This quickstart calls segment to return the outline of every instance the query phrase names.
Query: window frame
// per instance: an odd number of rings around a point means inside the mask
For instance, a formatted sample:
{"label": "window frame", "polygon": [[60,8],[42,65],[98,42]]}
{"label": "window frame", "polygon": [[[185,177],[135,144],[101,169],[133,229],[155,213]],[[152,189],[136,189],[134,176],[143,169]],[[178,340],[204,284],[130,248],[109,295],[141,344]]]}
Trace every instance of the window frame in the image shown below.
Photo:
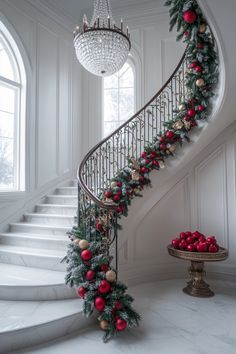
{"label": "window frame", "polygon": [[5,49],[13,68],[16,79],[12,80],[4,76],[0,75],[0,81],[2,86],[5,86],[16,90],[15,95],[14,119],[13,152],[13,188],[9,189],[0,189],[0,193],[1,199],[7,198],[10,196],[17,197],[15,196],[21,197],[26,191],[26,172],[25,168],[26,154],[26,143],[25,139],[26,133],[25,131],[26,127],[26,72],[22,54],[14,38],[7,28],[12,26],[6,26],[1,15],[0,18],[0,33]]}

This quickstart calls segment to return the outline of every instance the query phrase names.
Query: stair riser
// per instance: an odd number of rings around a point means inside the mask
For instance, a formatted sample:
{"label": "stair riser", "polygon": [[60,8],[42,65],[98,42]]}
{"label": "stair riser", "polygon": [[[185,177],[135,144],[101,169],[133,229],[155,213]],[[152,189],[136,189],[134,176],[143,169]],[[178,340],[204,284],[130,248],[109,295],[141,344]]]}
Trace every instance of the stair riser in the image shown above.
{"label": "stair riser", "polygon": [[36,286],[16,286],[0,285],[0,300],[23,301],[38,301],[57,300],[70,299],[78,297],[75,290],[70,288],[63,284],[58,285]]}
{"label": "stair riser", "polygon": [[77,206],[77,197],[71,196],[73,197],[68,198],[61,196],[50,196],[46,197],[46,203],[51,204],[58,204],[73,205]]}
{"label": "stair riser", "polygon": [[56,193],[58,195],[70,195],[77,196],[78,192],[77,187],[67,188],[66,188],[60,187],[62,188],[57,188]]}
{"label": "stair riser", "polygon": [[67,246],[70,242],[65,239],[66,240],[49,240],[41,238],[42,239],[34,238],[30,238],[21,236],[11,237],[10,233],[9,236],[0,237],[0,243],[5,245],[9,245],[25,247],[36,248],[46,249],[57,250],[61,250],[66,252]]}
{"label": "stair riser", "polygon": [[24,221],[26,222],[45,225],[50,225],[66,227],[71,228],[74,224],[74,217],[64,217],[60,218],[56,217],[46,217],[42,216],[42,217],[37,216],[25,215],[24,217]]}
{"label": "stair riser", "polygon": [[39,213],[51,214],[64,215],[72,215],[76,216],[77,208],[75,207],[62,207],[44,206],[37,206],[36,208],[36,212]]}
{"label": "stair riser", "polygon": [[0,334],[0,353],[6,353],[10,351],[23,349],[36,345],[42,344],[51,340],[57,339],[74,332],[76,332],[86,328],[94,322],[94,318],[87,319],[87,318],[83,316],[81,312],[79,313],[52,321],[44,324],[27,328],[8,332]]}
{"label": "stair riser", "polygon": [[66,266],[65,263],[59,263],[61,262],[61,258],[57,257],[43,256],[23,254],[19,254],[12,252],[5,252],[0,250],[0,262],[30,267],[45,269],[48,269],[58,271],[65,271]]}
{"label": "stair riser", "polygon": [[20,233],[34,234],[57,235],[63,235],[67,238],[66,233],[68,230],[69,232],[71,228],[70,227],[61,229],[50,228],[50,227],[45,228],[41,228],[37,226],[26,226],[22,224],[23,225],[18,224],[20,225],[11,225],[10,230],[11,232]]}

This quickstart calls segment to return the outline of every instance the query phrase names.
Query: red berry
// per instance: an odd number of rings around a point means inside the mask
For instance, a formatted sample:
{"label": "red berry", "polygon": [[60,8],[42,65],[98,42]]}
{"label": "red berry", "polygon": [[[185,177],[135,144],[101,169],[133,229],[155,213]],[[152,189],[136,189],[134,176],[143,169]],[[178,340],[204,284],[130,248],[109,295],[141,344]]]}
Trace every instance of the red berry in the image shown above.
{"label": "red berry", "polygon": [[99,297],[95,298],[94,304],[95,308],[99,311],[103,311],[105,307],[106,303],[105,301],[102,297]]}
{"label": "red berry", "polygon": [[194,237],[193,236],[189,236],[188,238],[187,236],[186,242],[189,244],[193,244],[194,242]]}
{"label": "red berry", "polygon": [[208,250],[208,252],[213,253],[214,253],[218,252],[219,248],[217,244],[210,244]]}
{"label": "red berry", "polygon": [[103,264],[100,266],[100,270],[104,272],[107,272],[109,269],[109,265],[105,264]]}
{"label": "red berry", "polygon": [[215,236],[208,236],[207,241],[208,244],[216,244],[216,240]]}
{"label": "red berry", "polygon": [[160,149],[164,151],[168,148],[167,147],[165,143],[161,143],[160,145]]}
{"label": "red berry", "polygon": [[119,202],[120,198],[120,195],[119,194],[115,194],[113,198],[114,203],[115,202]]}
{"label": "red berry", "polygon": [[120,181],[117,182],[117,187],[122,187],[122,182]]}
{"label": "red berry", "polygon": [[106,191],[104,194],[106,198],[110,198],[112,196],[112,192],[110,191]]}
{"label": "red berry", "polygon": [[181,240],[186,238],[186,236],[185,232],[181,232],[179,236]]}
{"label": "red berry", "polygon": [[76,291],[78,295],[80,298],[84,298],[84,297],[86,293],[86,291],[84,287],[79,287]]}
{"label": "red berry", "polygon": [[197,18],[197,15],[195,11],[191,10],[188,10],[184,12],[183,17],[184,21],[189,24],[191,24],[195,22]]}
{"label": "red berry", "polygon": [[127,326],[127,322],[124,320],[120,318],[119,317],[116,321],[116,327],[117,331],[121,331],[125,330]]}
{"label": "red berry", "polygon": [[185,233],[186,237],[192,236],[192,232],[190,231],[186,231]]}
{"label": "red berry", "polygon": [[189,244],[188,246],[187,244],[187,251],[192,252],[196,251],[195,250],[195,248],[193,244]]}
{"label": "red berry", "polygon": [[141,167],[140,172],[144,174],[149,170],[145,167]]}
{"label": "red berry", "polygon": [[187,113],[188,113],[188,116],[193,117],[197,114],[196,113],[194,109],[189,109]]}
{"label": "red berry", "polygon": [[206,252],[208,247],[207,243],[205,242],[199,242],[199,244],[197,246],[197,251],[200,252]]}
{"label": "red berry", "polygon": [[142,158],[146,158],[147,156],[147,152],[142,152],[141,155]]}
{"label": "red berry", "polygon": [[177,238],[172,240],[172,245],[175,249],[179,249],[180,240]]}
{"label": "red berry", "polygon": [[198,107],[198,111],[202,111],[206,108],[202,105],[199,105]]}
{"label": "red berry", "polygon": [[187,242],[184,240],[182,240],[179,244],[179,248],[183,250],[185,250],[187,247]]}
{"label": "red berry", "polygon": [[81,253],[81,258],[85,261],[87,261],[91,259],[92,258],[92,254],[91,250],[87,249],[85,251],[84,249]]}
{"label": "red berry", "polygon": [[197,62],[195,62],[197,61],[193,62],[190,64],[190,68],[195,68],[197,66]]}
{"label": "red berry", "polygon": [[202,67],[199,65],[195,67],[195,71],[197,72],[201,72],[202,71]]}
{"label": "red berry", "polygon": [[194,250],[197,251],[198,251],[198,246],[199,242],[197,240],[195,243],[194,241],[193,247],[194,245]]}
{"label": "red berry", "polygon": [[166,134],[165,134],[168,139],[172,139],[174,137],[175,133],[172,131],[167,131]]}
{"label": "red berry", "polygon": [[206,242],[206,239],[204,235],[200,235],[198,239],[199,241],[200,242],[204,242],[202,243]]}

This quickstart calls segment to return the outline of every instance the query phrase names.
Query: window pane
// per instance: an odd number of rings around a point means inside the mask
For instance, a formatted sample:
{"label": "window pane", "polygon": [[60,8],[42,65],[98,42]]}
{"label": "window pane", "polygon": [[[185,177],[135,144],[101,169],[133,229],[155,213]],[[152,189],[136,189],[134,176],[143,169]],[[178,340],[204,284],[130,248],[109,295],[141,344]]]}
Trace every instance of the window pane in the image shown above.
{"label": "window pane", "polygon": [[133,88],[128,88],[130,89],[120,89],[119,103],[120,119],[121,120],[123,121],[126,120],[131,117],[134,113],[134,92]]}
{"label": "window pane", "polygon": [[115,74],[104,78],[104,86],[105,90],[107,88],[116,88],[117,90],[118,86],[118,74]]}
{"label": "window pane", "polygon": [[118,90],[114,89],[108,89],[104,90],[104,120],[107,121],[117,121],[118,119]]}
{"label": "window pane", "polygon": [[105,122],[104,125],[104,134],[107,136],[108,135],[117,128],[119,127],[120,124],[121,126],[121,122],[117,122],[119,121],[115,122]]}
{"label": "window pane", "polygon": [[16,69],[15,59],[9,50],[7,44],[1,36],[1,33],[0,35],[0,76],[2,76],[8,79],[16,81],[17,80],[16,73],[17,72]]}
{"label": "window pane", "polygon": [[0,111],[0,136],[3,137],[13,138],[14,132],[14,115],[9,113],[7,113]]}
{"label": "window pane", "polygon": [[15,109],[15,88],[8,87],[3,85],[2,83],[2,86],[0,81],[0,110],[3,111],[10,113],[14,113]]}
{"label": "window pane", "polygon": [[0,137],[0,190],[5,190],[12,189],[13,187],[13,139],[5,138]]}
{"label": "window pane", "polygon": [[133,71],[131,67],[129,67],[129,68],[120,79],[120,87],[132,87],[133,89],[134,85],[134,78]]}

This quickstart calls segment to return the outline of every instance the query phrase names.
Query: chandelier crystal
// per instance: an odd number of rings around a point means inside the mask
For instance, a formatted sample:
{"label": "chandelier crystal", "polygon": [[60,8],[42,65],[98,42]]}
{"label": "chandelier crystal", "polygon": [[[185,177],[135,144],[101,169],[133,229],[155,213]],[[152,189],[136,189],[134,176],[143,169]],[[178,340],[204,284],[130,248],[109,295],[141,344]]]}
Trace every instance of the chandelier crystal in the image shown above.
{"label": "chandelier crystal", "polygon": [[117,27],[113,18],[111,10],[110,0],[94,0],[94,10],[91,22],[89,23],[86,15],[84,15],[82,27],[77,26],[74,31],[74,45],[77,57],[84,68],[93,74],[99,76],[108,76],[113,74],[121,69],[127,59],[131,46],[129,28],[127,27],[125,32],[123,22],[121,19],[120,27]]}

